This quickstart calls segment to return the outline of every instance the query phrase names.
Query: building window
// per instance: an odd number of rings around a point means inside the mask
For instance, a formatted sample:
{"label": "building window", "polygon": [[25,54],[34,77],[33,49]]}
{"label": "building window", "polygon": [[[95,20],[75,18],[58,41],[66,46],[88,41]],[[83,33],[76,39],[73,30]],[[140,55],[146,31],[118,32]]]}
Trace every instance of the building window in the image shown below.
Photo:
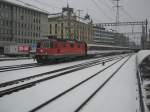
{"label": "building window", "polygon": [[36,20],[35,21],[35,17],[33,20],[34,24]]}
{"label": "building window", "polygon": [[55,34],[57,34],[57,24],[55,24]]}
{"label": "building window", "polygon": [[63,29],[61,29],[61,35],[63,35]]}
{"label": "building window", "polygon": [[38,23],[38,19],[36,17],[36,23]]}
{"label": "building window", "polygon": [[50,31],[50,34],[52,34],[52,25],[51,23],[49,27]]}
{"label": "building window", "polygon": [[0,20],[0,25],[2,25],[3,24],[3,20]]}
{"label": "building window", "polygon": [[35,37],[35,33],[33,33],[33,37]]}
{"label": "building window", "polygon": [[61,28],[63,28],[63,23],[61,23]]}
{"label": "building window", "polygon": [[36,37],[38,37],[38,33],[36,33]]}

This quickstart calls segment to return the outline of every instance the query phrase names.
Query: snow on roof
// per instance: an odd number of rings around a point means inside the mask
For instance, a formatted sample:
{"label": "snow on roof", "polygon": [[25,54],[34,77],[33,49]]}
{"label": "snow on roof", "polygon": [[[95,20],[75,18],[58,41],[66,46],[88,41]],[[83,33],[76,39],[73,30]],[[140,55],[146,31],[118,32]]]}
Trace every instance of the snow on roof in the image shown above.
{"label": "snow on roof", "polygon": [[19,0],[3,0],[1,1],[5,2],[16,5],[21,7],[28,8],[32,10],[38,11],[44,13],[48,14],[48,12],[42,9],[39,8],[41,7],[35,6],[33,5],[23,1]]}
{"label": "snow on roof", "polygon": [[146,57],[150,56],[150,50],[142,50],[138,52],[137,55],[137,62],[138,66],[141,64]]}

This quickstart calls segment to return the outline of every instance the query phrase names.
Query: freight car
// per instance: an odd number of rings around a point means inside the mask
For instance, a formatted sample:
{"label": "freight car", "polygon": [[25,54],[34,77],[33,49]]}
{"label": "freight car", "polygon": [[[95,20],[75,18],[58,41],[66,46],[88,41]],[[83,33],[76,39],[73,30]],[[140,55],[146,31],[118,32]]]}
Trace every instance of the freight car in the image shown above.
{"label": "freight car", "polygon": [[49,38],[48,39],[44,39],[37,43],[37,46],[35,58],[36,59],[38,63],[46,63],[53,60],[64,59],[79,57],[85,56],[87,53],[87,44],[84,42],[75,40],[65,39]]}
{"label": "freight car", "polygon": [[14,45],[10,45],[4,46],[4,55],[11,56],[28,56],[29,55],[30,47],[29,45],[16,44]]}

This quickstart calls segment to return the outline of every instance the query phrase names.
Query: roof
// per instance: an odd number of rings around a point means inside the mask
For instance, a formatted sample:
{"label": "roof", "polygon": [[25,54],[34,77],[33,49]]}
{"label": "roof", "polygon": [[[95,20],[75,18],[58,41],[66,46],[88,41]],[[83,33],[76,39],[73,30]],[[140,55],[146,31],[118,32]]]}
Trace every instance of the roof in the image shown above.
{"label": "roof", "polygon": [[137,61],[138,67],[144,60],[145,59],[149,56],[150,56],[150,50],[142,50],[138,52],[137,55]]}
{"label": "roof", "polygon": [[43,13],[47,14],[49,13],[45,10],[41,9],[37,6],[30,4],[20,0],[0,0],[3,2],[9,3],[13,5],[14,5],[25,8],[29,8],[29,9]]}

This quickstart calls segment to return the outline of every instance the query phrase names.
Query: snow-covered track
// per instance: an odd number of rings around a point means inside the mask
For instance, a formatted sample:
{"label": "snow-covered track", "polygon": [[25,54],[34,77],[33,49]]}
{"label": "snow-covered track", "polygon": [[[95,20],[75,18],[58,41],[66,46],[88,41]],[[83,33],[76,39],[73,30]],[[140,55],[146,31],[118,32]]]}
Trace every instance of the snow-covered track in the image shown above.
{"label": "snow-covered track", "polygon": [[[107,61],[111,60],[110,61],[113,59],[116,59],[116,56],[111,56],[113,57],[103,58],[100,60],[101,59],[97,59],[93,61],[88,62],[75,65],[71,66],[58,69],[52,71],[44,72],[46,73],[41,73],[36,75],[23,78],[19,79],[6,82],[2,83],[0,83],[0,88],[8,86],[19,83],[19,82],[23,82],[31,79],[36,78],[43,76],[52,74],[53,73],[62,72],[66,70],[69,70],[75,68],[83,67],[83,65],[94,64],[95,62],[95,64],[100,62],[104,60],[105,62],[106,59],[110,59]],[[120,59],[120,56],[124,56],[122,55],[118,55]],[[118,60],[118,57],[117,58]]]}
{"label": "snow-covered track", "polygon": [[[36,107],[31,110],[30,111],[30,112],[34,112],[39,110],[45,106],[51,103],[64,95],[71,91],[79,86],[83,85],[85,83],[91,79],[95,77],[104,71],[111,67],[115,64],[121,61],[123,58],[122,58],[118,60],[105,68],[99,71],[93,75],[80,82],[72,87],[66,90],[54,97],[48,100],[40,105]],[[88,102],[99,90],[103,88],[106,83],[119,71],[124,64],[128,61],[130,57],[123,63],[123,64],[119,66],[115,72],[113,72],[111,76],[105,81],[104,82],[102,85],[100,85],[98,89],[95,90],[97,91],[94,91],[81,105],[73,112],[77,112],[81,110],[80,109],[84,108],[82,107],[85,106]]]}
{"label": "snow-covered track", "polygon": [[29,64],[24,64],[18,65],[6,66],[0,67],[0,72],[4,72],[16,70],[25,69],[37,67],[41,66],[35,63],[31,63]]}
{"label": "snow-covered track", "polygon": [[23,57],[21,58],[0,58],[0,61],[8,61],[19,60],[23,60],[28,59],[26,60],[31,59],[33,58],[31,57]]}
{"label": "snow-covered track", "polygon": [[[5,95],[10,94],[17,91],[27,88],[34,86],[37,84],[42,82],[45,81],[61,76],[66,75],[70,73],[74,72],[90,67],[100,64],[103,62],[108,62],[113,60],[116,59],[122,58],[126,56],[127,55],[120,55],[122,56],[108,58],[106,59],[99,60],[101,59],[98,60],[100,61],[96,60],[94,61],[81,64],[68,67],[52,71],[44,73],[38,74],[34,76],[28,77],[25,78],[12,81],[0,84],[1,87],[4,87],[10,85],[16,84],[20,82],[24,82],[24,81],[37,77],[39,77],[51,74],[52,73],[57,73],[58,74],[53,75],[38,79],[39,80],[36,80],[29,82],[26,83],[21,85],[9,88],[3,89],[4,90],[0,91],[0,95],[1,97]],[[61,72],[59,73],[56,72]]]}
{"label": "snow-covered track", "polygon": [[89,97],[73,112],[79,112],[91,99],[104,87],[112,78],[122,67],[123,66],[124,66],[126,62],[130,59],[131,55],[127,60],[118,67],[110,76],[111,77],[109,77],[104,81],[105,82],[101,84]]}
{"label": "snow-covered track", "polygon": [[[23,82],[31,79],[36,78],[47,75],[54,73],[59,72],[66,70],[73,69],[73,68],[82,66],[87,64],[94,63],[98,61],[100,61],[100,59],[97,59],[98,57],[95,58],[96,60],[88,62],[75,65],[71,66],[58,69],[51,71],[46,72],[31,76],[22,78],[20,79],[13,80],[2,83],[0,83],[0,88],[8,86],[19,83],[19,82]],[[122,55],[117,55],[115,56],[107,57],[105,58],[101,58],[101,60],[104,59],[108,59],[109,57],[109,59],[113,58],[111,59],[116,58],[116,56],[124,56]],[[2,68],[6,68],[5,67],[7,68],[8,67],[6,66]],[[17,66],[19,65],[15,65],[13,66]]]}

